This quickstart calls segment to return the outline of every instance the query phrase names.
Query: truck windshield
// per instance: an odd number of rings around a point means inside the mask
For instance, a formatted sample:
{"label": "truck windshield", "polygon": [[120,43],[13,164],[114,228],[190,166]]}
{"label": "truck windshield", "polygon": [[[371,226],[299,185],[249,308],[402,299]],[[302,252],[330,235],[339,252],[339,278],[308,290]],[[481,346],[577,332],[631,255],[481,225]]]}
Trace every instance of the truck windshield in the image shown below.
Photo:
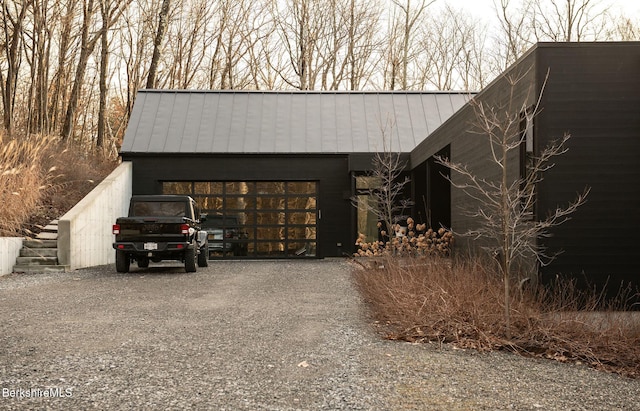
{"label": "truck windshield", "polygon": [[185,216],[185,202],[172,202],[168,201],[164,202],[158,201],[140,201],[134,203],[132,209],[132,216],[157,216],[161,217],[178,216]]}

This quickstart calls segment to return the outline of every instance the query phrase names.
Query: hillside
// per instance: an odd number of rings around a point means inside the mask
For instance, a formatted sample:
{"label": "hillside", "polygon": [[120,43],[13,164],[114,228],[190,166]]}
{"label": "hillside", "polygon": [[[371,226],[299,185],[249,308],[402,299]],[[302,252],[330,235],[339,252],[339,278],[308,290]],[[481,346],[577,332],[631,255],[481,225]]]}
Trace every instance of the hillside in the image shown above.
{"label": "hillside", "polygon": [[61,144],[54,138],[36,136],[27,138],[0,141],[0,202],[4,205],[0,211],[0,236],[32,236],[38,233],[41,227],[53,220],[60,217],[69,210],[98,184],[117,166],[119,160],[99,154],[88,153],[77,147]]}

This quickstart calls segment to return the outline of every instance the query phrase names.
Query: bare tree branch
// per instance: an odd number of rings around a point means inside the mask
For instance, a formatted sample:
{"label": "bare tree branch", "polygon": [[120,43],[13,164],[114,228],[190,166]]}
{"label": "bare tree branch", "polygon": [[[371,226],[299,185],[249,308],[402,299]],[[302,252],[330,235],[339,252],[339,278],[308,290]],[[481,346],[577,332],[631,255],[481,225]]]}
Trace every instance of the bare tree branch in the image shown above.
{"label": "bare tree branch", "polygon": [[[492,178],[481,177],[467,165],[457,163],[445,158],[437,158],[437,162],[449,168],[453,173],[448,179],[454,188],[461,190],[472,200],[473,208],[465,209],[465,214],[477,223],[461,235],[483,240],[483,248],[499,260],[505,286],[505,317],[507,325],[507,335],[510,336],[510,308],[509,304],[510,284],[516,276],[518,267],[534,259],[543,265],[549,263],[555,256],[549,254],[540,239],[549,235],[551,229],[569,220],[571,216],[586,200],[589,189],[577,194],[575,200],[564,206],[559,205],[544,216],[534,214],[538,184],[543,180],[543,174],[554,166],[552,160],[568,151],[566,144],[571,135],[565,134],[561,139],[552,142],[536,153],[531,152],[527,161],[525,175],[513,176],[513,170],[518,170],[519,152],[526,143],[526,134],[520,127],[524,114],[526,121],[532,121],[541,111],[540,105],[546,79],[532,108],[518,104],[514,96],[515,87],[523,80],[524,76],[514,77],[507,76],[505,80],[511,88],[511,93],[504,105],[491,104],[475,99],[471,102],[475,112],[474,133],[487,140],[492,154],[488,161],[500,171]],[[527,96],[523,101],[531,101]]]}

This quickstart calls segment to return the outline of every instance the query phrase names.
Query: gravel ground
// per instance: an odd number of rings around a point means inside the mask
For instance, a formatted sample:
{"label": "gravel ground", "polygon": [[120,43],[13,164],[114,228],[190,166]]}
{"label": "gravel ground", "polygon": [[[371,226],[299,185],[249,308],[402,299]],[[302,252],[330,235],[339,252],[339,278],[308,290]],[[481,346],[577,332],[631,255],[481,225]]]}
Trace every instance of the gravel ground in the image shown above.
{"label": "gravel ground", "polygon": [[[56,274],[0,276],[0,309],[3,317],[0,327],[0,409],[89,409],[350,410],[640,410],[640,382],[574,365],[524,358],[504,353],[485,353],[381,340],[373,331],[363,305],[350,280],[350,266],[341,259],[303,261],[248,261],[212,262],[210,267],[188,275],[178,266],[154,267],[122,275],[109,266]],[[51,394],[57,397],[37,397]]]}

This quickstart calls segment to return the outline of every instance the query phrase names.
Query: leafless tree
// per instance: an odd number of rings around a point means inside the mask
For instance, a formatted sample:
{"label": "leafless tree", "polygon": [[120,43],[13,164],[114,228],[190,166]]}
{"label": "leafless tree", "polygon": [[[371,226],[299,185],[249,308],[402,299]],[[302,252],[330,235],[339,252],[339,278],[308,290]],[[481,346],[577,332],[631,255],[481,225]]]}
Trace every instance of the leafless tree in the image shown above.
{"label": "leafless tree", "polygon": [[[81,27],[80,42],[80,53],[76,67],[74,80],[68,102],[61,134],[62,139],[68,141],[72,135],[75,121],[76,113],[80,99],[85,79],[85,75],[88,63],[99,40],[103,37],[102,33],[106,33],[114,22],[116,22],[122,13],[124,8],[130,1],[122,0],[115,1],[105,0],[98,0],[98,4],[93,0],[83,0],[83,19]],[[100,8],[106,12],[105,19],[101,30],[94,29],[95,25],[94,18]],[[88,112],[86,106],[83,115],[86,119]],[[109,1],[111,6],[106,6],[105,1]],[[98,93],[98,99],[100,99],[100,93]],[[106,94],[106,85],[104,91]]]}
{"label": "leafless tree", "polygon": [[291,69],[295,75],[291,76],[285,71],[280,71],[281,79],[290,86],[302,90],[315,90],[320,71],[318,65],[320,59],[317,52],[318,42],[323,40],[327,28],[325,24],[326,18],[321,2],[310,0],[288,0],[283,6],[274,1],[274,21],[278,29],[281,43],[288,57]]}
{"label": "leafless tree", "polygon": [[138,89],[145,86],[148,72],[148,63],[152,59],[154,34],[157,29],[155,24],[157,10],[160,6],[159,0],[149,0],[147,1],[137,1],[131,4],[129,8],[125,9],[122,16],[122,29],[116,31],[114,41],[117,45],[114,49],[115,64],[118,70],[124,73],[126,77],[121,77],[119,86],[114,91],[122,101],[125,108],[126,119],[130,116]]}
{"label": "leafless tree", "polygon": [[[577,195],[574,201],[565,206],[558,206],[544,215],[534,215],[537,186],[543,180],[544,172],[554,166],[553,159],[567,151],[568,133],[535,153],[530,145],[526,149],[529,154],[524,175],[515,175],[514,171],[519,169],[520,153],[524,145],[532,144],[528,132],[540,110],[540,99],[544,89],[544,85],[534,106],[527,106],[531,98],[517,99],[514,92],[522,77],[507,74],[504,79],[511,92],[504,103],[491,103],[474,99],[471,103],[475,112],[474,132],[488,141],[490,155],[488,160],[496,171],[494,177],[480,175],[466,164],[457,163],[445,158],[439,158],[438,162],[453,171],[449,180],[456,189],[462,190],[474,206],[466,211],[467,215],[476,221],[476,226],[461,234],[485,242],[483,248],[498,259],[500,270],[504,280],[505,318],[507,326],[507,337],[511,338],[510,321],[511,282],[516,278],[518,266],[536,260],[541,264],[547,264],[555,257],[549,254],[539,240],[548,235],[550,229],[563,223],[586,201],[589,189]],[[528,122],[524,132],[520,129],[523,121]],[[534,91],[529,88],[529,96]]]}
{"label": "leafless tree", "polygon": [[132,0],[100,0],[100,11],[102,19],[102,26],[100,32],[101,47],[100,60],[99,89],[99,101],[96,146],[101,148],[105,145],[107,128],[107,95],[108,93],[107,80],[109,68],[109,32],[114,23],[122,14],[124,9],[130,4]]}
{"label": "leafless tree", "polygon": [[204,60],[205,51],[210,45],[207,39],[205,27],[210,18],[210,2],[202,0],[188,2],[182,2],[178,4],[173,24],[168,27],[168,50],[167,73],[167,88],[185,89],[191,86]]}
{"label": "leafless tree", "polygon": [[581,41],[594,41],[601,40],[606,32],[609,8],[602,6],[601,0],[536,0],[533,17],[533,27],[536,39],[540,41],[547,40],[560,42]]}
{"label": "leafless tree", "polygon": [[380,126],[384,148],[374,154],[371,171],[367,174],[371,182],[364,191],[367,201],[361,201],[360,197],[356,196],[351,199],[354,207],[363,209],[373,214],[383,225],[382,229],[389,238],[395,234],[394,226],[401,220],[407,217],[404,213],[413,204],[411,200],[405,196],[405,188],[411,182],[408,176],[403,176],[407,164],[402,159],[399,153],[393,151],[392,143],[395,124],[391,119],[387,119],[386,124]]}
{"label": "leafless tree", "polygon": [[522,0],[519,5],[513,0],[494,0],[494,4],[502,33],[498,41],[498,53],[502,53],[497,69],[501,72],[516,61],[533,43],[530,22],[530,18],[534,11],[534,0]]}
{"label": "leafless tree", "polygon": [[149,69],[146,86],[147,89],[153,89],[156,85],[156,79],[162,46],[162,44],[169,22],[168,22],[171,3],[171,0],[163,0],[161,8],[158,17],[157,29],[155,34],[153,46],[153,53],[149,67]]}
{"label": "leafless tree", "polygon": [[31,82],[28,93],[26,105],[27,113],[27,133],[49,133],[49,128],[47,111],[50,62],[52,34],[52,27],[55,23],[56,18],[54,8],[49,0],[34,0],[31,10],[31,23],[32,31],[25,31],[25,47],[24,53],[27,63],[30,67],[30,74]]}
{"label": "leafless tree", "polygon": [[340,65],[339,75],[335,75],[331,89],[339,89],[342,82],[345,88],[349,90],[359,90],[366,84],[370,82],[375,65],[373,60],[375,53],[383,44],[377,33],[380,21],[381,9],[377,1],[363,0],[349,0],[340,4],[336,11],[343,17],[336,29],[341,27],[345,32],[345,41],[346,53],[336,50],[336,55],[345,55]]}
{"label": "leafless tree", "polygon": [[70,91],[72,69],[70,64],[74,53],[72,49],[72,44],[76,36],[73,30],[80,3],[80,0],[67,0],[65,4],[58,6],[54,3],[59,9],[60,18],[58,32],[57,66],[54,71],[51,87],[51,101],[49,109],[49,131],[60,130],[60,124],[64,117],[64,110]]}
{"label": "leafless tree", "polygon": [[6,72],[0,71],[0,83],[3,105],[3,123],[6,131],[10,136],[12,131],[16,93],[18,78],[21,62],[23,43],[23,35],[25,16],[33,0],[13,1],[2,0],[2,26],[3,34],[2,50],[6,66]]}
{"label": "leafless tree", "polygon": [[269,74],[264,75],[263,68],[269,66],[268,61],[271,55],[264,47],[269,47],[270,39],[274,29],[272,22],[272,14],[268,7],[268,2],[264,0],[257,1],[241,0],[225,0],[218,3],[207,24],[208,30],[204,41],[208,44],[205,48],[205,64],[208,68],[207,79],[206,83],[208,88],[225,89],[260,88],[263,76],[269,79]]}
{"label": "leafless tree", "polygon": [[375,69],[376,54],[381,45],[378,27],[382,12],[378,1],[350,0],[332,0],[323,2],[310,0],[298,0],[285,3],[272,2],[273,19],[281,46],[279,50],[268,46],[268,55],[271,68],[277,72],[284,83],[291,87],[302,89],[317,89],[328,90],[347,89],[354,90],[362,88],[364,83],[370,83]]}
{"label": "leafless tree", "polygon": [[406,90],[413,86],[410,82],[409,66],[414,60],[417,53],[416,49],[415,34],[418,27],[424,23],[424,19],[426,15],[426,9],[436,0],[418,0],[416,4],[409,0],[391,0],[394,6],[391,12],[390,21],[390,26],[388,32],[388,46],[385,55],[385,88],[393,90],[398,88]]}
{"label": "leafless tree", "polygon": [[428,16],[434,0],[221,0],[213,2],[197,0],[0,0],[0,93],[2,97],[2,125],[7,134],[16,129],[27,132],[59,133],[64,139],[82,134],[87,141],[95,137],[96,146],[102,146],[111,138],[110,129],[122,129],[130,114],[138,88],[283,89],[287,88],[332,90],[391,89],[479,89],[516,59],[537,40],[584,40],[602,36],[607,39],[637,39],[637,24],[621,20],[611,25],[612,18],[596,0],[515,0],[495,0],[502,28],[499,55],[490,54],[486,29],[461,12],[448,8],[442,15]]}
{"label": "leafless tree", "polygon": [[271,6],[269,0],[259,3],[253,3],[254,17],[252,18],[254,31],[253,32],[254,40],[247,51],[246,58],[247,69],[250,73],[252,88],[272,90],[282,89],[286,87],[279,74],[280,68],[286,66],[284,55],[279,46],[278,37],[273,15],[270,11]]}
{"label": "leafless tree", "polygon": [[614,20],[613,25],[608,32],[607,39],[617,41],[640,41],[640,21],[635,22],[629,18],[624,16],[621,16]]}
{"label": "leafless tree", "polygon": [[251,75],[251,69],[247,66],[250,64],[257,65],[261,64],[259,60],[250,60],[250,51],[256,51],[255,46],[259,39],[258,34],[263,27],[265,17],[260,16],[264,6],[259,2],[245,0],[236,2],[230,2],[231,10],[225,29],[221,33],[222,39],[222,61],[220,75],[220,89],[241,89],[255,83]]}
{"label": "leafless tree", "polygon": [[470,39],[463,51],[462,63],[460,68],[462,80],[461,88],[464,90],[473,91],[482,90],[495,76],[494,71],[489,63],[491,56],[487,51],[489,46],[488,31],[488,27],[482,24],[476,22],[469,27],[470,33]]}
{"label": "leafless tree", "polygon": [[498,43],[502,54],[501,59],[503,61],[502,70],[510,65],[535,43],[539,41],[567,42],[574,41],[596,41],[605,39],[611,18],[608,7],[599,0],[519,0],[493,0],[500,24],[502,34]]}
{"label": "leafless tree", "polygon": [[346,49],[348,35],[347,26],[348,11],[343,8],[344,2],[340,0],[328,0],[326,3],[326,8],[323,31],[324,35],[318,41],[316,45],[317,58],[319,62],[318,66],[320,73],[320,89],[325,90],[335,90],[344,79],[346,75],[346,59],[341,52]]}
{"label": "leafless tree", "polygon": [[470,86],[469,81],[479,74],[471,72],[481,69],[474,61],[475,57],[474,50],[480,49],[482,45],[476,46],[476,42],[483,41],[479,34],[479,24],[462,12],[447,6],[436,14],[432,15],[430,24],[420,27],[416,40],[420,50],[416,72],[418,73],[415,88],[420,89],[427,89],[450,90],[462,87],[463,84]]}
{"label": "leafless tree", "polygon": [[92,22],[96,9],[94,0],[83,0],[83,22],[81,28],[80,56],[76,67],[75,76],[68,102],[61,133],[62,140],[68,140],[72,133],[77,108],[84,79],[87,64],[92,53],[99,38],[99,34],[91,33]]}

